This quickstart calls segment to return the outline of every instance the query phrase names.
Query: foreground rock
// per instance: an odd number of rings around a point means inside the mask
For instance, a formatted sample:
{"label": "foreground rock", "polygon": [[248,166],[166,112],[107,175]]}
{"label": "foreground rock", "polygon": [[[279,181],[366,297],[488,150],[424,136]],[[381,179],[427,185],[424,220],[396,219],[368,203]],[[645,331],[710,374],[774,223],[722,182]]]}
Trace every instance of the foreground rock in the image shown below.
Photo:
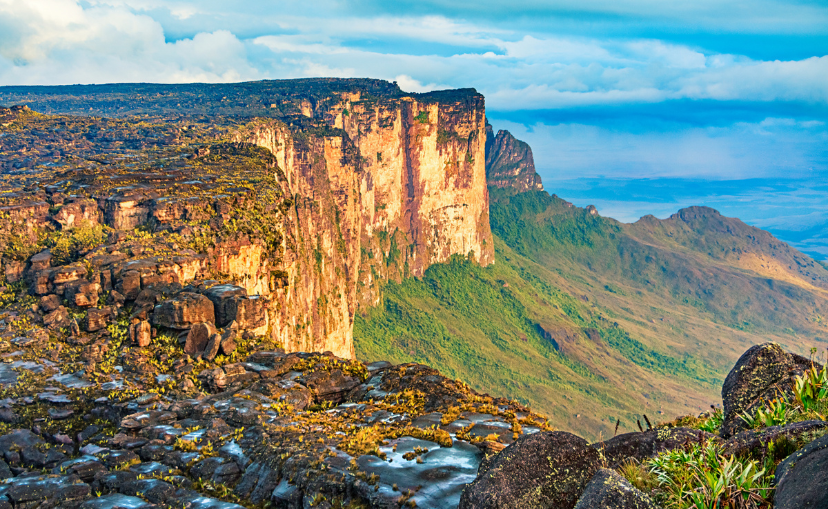
{"label": "foreground rock", "polygon": [[777,343],[766,343],[752,347],[742,355],[726,378],[722,388],[722,396],[724,411],[724,423],[720,434],[726,438],[748,427],[740,415],[745,413],[752,414],[759,405],[782,396],[792,397],[793,382],[796,376],[800,375],[812,365],[807,359],[787,353]]}
{"label": "foreground rock", "polygon": [[586,485],[598,469],[600,462],[598,452],[583,439],[566,432],[545,432],[526,437],[505,449],[481,469],[476,480],[467,487],[460,502],[460,509],[515,508],[537,509],[574,507]]}
{"label": "foreground rock", "polygon": [[606,469],[600,469],[588,484],[574,509],[658,509],[660,508],[647,496],[614,471]]}
{"label": "foreground rock", "polygon": [[775,475],[776,489],[774,508],[779,509],[828,508],[828,436],[824,436],[807,445],[787,458],[777,467]]}

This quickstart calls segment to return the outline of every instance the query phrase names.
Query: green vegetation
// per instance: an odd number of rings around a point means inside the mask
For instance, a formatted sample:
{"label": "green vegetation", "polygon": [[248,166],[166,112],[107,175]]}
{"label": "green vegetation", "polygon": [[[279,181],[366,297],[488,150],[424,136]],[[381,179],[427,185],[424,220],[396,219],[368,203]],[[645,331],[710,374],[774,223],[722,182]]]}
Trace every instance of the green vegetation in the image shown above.
{"label": "green vegetation", "polygon": [[[825,321],[816,317],[828,316],[828,298],[796,280],[798,272],[769,284],[768,274],[756,273],[733,254],[755,251],[766,258],[775,254],[792,267],[797,266],[781,243],[739,222],[703,211],[688,219],[644,220],[629,226],[587,211],[544,192],[515,193],[507,189],[490,188],[490,214],[496,252],[495,264],[484,269],[460,258],[429,268],[423,278],[387,284],[380,307],[363,311],[355,320],[355,345],[359,359],[425,363],[467,382],[477,390],[509,396],[550,414],[551,423],[564,429],[577,429],[590,438],[611,435],[617,417],[621,418],[621,429],[634,430],[641,413],[676,415],[694,413],[720,400],[719,387],[745,344],[775,341],[801,353],[803,337],[826,337]],[[721,415],[717,420],[695,424],[700,429],[718,429]],[[819,264],[798,260],[813,274],[822,274]]]}
{"label": "green vegetation", "polygon": [[649,470],[649,476],[655,476],[655,482],[641,483],[639,476],[631,481],[645,488],[654,483],[655,487],[651,492],[655,500],[667,509],[715,509],[733,507],[758,508],[771,506],[768,501],[772,493],[771,483],[773,470],[764,466],[758,460],[726,457],[723,453],[720,445],[712,442],[694,444],[689,450],[677,449],[663,453],[645,463]]}
{"label": "green vegetation", "polygon": [[[660,374],[706,385],[717,383],[717,376],[692,359],[678,359],[645,345],[605,317],[601,310],[592,308],[529,270],[517,261],[529,264],[496,239],[498,264],[484,268],[458,255],[448,263],[431,266],[421,279],[408,279],[399,284],[391,283],[385,287],[383,305],[355,318],[355,333],[358,358],[366,360],[386,359],[398,363],[415,361],[434,366],[448,376],[462,379],[478,390],[495,392],[545,410],[552,408],[553,422],[561,423],[578,417],[559,403],[563,394],[571,398],[573,411],[589,401],[596,415],[603,415],[608,407],[618,414],[630,416],[626,426],[634,426],[635,405],[632,397],[619,390],[607,379],[603,356],[594,350],[604,343],[615,351],[615,357]],[[573,355],[563,343],[566,337],[577,343],[598,341],[585,355]],[[594,430],[611,425],[608,420],[590,423]]]}
{"label": "green vegetation", "polygon": [[414,120],[421,124],[429,124],[429,115],[428,111],[424,110],[414,117]]}

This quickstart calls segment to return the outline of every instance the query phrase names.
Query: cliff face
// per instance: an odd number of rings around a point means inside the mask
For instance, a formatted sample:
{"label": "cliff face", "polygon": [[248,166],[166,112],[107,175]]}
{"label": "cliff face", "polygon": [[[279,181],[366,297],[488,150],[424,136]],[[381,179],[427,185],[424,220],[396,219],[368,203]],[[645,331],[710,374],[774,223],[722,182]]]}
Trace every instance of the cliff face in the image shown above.
{"label": "cliff face", "polygon": [[500,130],[494,137],[491,125],[487,124],[486,161],[486,170],[488,185],[500,188],[508,188],[518,192],[531,191],[542,191],[543,187],[540,176],[536,172],[531,147],[526,143],[516,139],[508,131]]}
{"label": "cliff face", "polygon": [[[176,274],[181,285],[207,278],[235,283],[251,296],[261,296],[266,307],[266,322],[256,322],[258,331],[277,341],[288,351],[330,351],[342,357],[353,357],[353,320],[359,306],[378,303],[383,281],[421,275],[430,265],[460,254],[485,265],[494,262],[485,171],[486,122],[483,97],[469,90],[407,96],[391,85],[349,80],[306,80],[291,88],[280,81],[270,108],[282,112],[272,118],[215,121],[220,133],[194,128],[189,117],[172,129],[166,117],[165,132],[152,134],[152,139],[166,147],[195,150],[195,161],[211,162],[208,169],[189,162],[165,182],[154,173],[137,175],[127,166],[76,175],[72,186],[101,206],[79,211],[118,231],[145,228],[159,235],[171,231],[208,239],[192,245],[199,258]],[[83,102],[104,113],[112,113],[114,90],[84,91]],[[103,133],[104,144],[85,139],[84,149],[124,151],[131,141]],[[74,111],[75,103],[47,94],[40,101],[62,111]],[[9,168],[46,163],[28,153],[3,163]],[[156,172],[178,156],[152,154]],[[56,218],[44,217],[36,226],[27,226],[32,238]],[[245,168],[263,164],[270,176],[265,179]],[[128,127],[94,126],[92,132],[107,133]],[[250,149],[254,145],[268,150],[273,161]],[[142,107],[151,112],[166,108],[150,101]],[[57,207],[45,196],[43,210]],[[131,183],[128,187],[112,188],[118,180]],[[222,95],[215,108],[222,109],[228,95]],[[138,92],[120,89],[119,97]],[[189,185],[184,191],[168,186]],[[185,90],[178,99],[188,100]]]}

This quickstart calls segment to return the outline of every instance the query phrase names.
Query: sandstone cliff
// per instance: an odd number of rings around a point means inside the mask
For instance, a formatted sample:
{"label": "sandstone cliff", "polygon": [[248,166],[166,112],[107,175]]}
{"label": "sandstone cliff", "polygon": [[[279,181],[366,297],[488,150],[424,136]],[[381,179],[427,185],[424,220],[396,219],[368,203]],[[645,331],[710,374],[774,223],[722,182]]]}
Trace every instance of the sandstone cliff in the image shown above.
{"label": "sandstone cliff", "polygon": [[[184,285],[209,281],[233,283],[265,308],[264,317],[248,325],[292,351],[331,351],[342,357],[353,357],[352,322],[359,305],[378,303],[383,282],[422,274],[428,266],[459,254],[485,265],[493,263],[493,244],[489,224],[485,164],[486,123],[483,97],[472,90],[411,95],[402,93],[395,85],[374,80],[302,80],[256,84],[171,87],[163,94],[146,89],[155,85],[37,88],[32,106],[74,114],[89,109],[111,115],[150,113],[151,119],[100,120],[42,116],[25,109],[4,110],[10,136],[3,137],[3,171],[19,176],[5,179],[6,213],[16,218],[15,236],[46,249],[57,241],[47,239],[85,224],[124,232],[109,238],[126,259],[101,269],[88,284],[124,289],[125,264],[144,260],[146,275],[166,273],[165,283]],[[54,256],[42,266],[32,262],[32,249],[23,256],[7,241],[6,276],[40,279],[36,294],[67,292],[51,275],[37,272],[56,268]],[[137,227],[181,251],[159,257],[157,249],[123,247]],[[171,108],[168,102],[198,104],[207,117],[157,117]],[[151,284],[140,283],[126,298],[129,303]],[[4,88],[0,100],[15,99],[16,89]],[[183,242],[168,241],[171,233],[183,237]],[[259,94],[255,105],[247,104],[253,92]]]}
{"label": "sandstone cliff", "polygon": [[526,143],[515,138],[508,131],[500,130],[495,137],[491,126],[487,122],[486,159],[486,173],[488,185],[500,188],[508,188],[518,192],[543,190],[541,178],[536,172],[531,147]]}

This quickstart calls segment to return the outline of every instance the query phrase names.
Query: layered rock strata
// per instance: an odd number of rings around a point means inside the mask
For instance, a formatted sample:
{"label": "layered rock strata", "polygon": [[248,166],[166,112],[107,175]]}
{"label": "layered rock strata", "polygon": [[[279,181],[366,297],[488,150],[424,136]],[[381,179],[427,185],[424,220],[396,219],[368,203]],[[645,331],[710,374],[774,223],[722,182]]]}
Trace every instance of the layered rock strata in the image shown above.
{"label": "layered rock strata", "polygon": [[536,173],[532,151],[531,147],[526,143],[517,139],[507,131],[501,129],[495,137],[491,125],[487,123],[486,154],[486,174],[488,185],[498,188],[505,188],[512,191],[522,192],[531,191],[544,191],[540,175]]}

